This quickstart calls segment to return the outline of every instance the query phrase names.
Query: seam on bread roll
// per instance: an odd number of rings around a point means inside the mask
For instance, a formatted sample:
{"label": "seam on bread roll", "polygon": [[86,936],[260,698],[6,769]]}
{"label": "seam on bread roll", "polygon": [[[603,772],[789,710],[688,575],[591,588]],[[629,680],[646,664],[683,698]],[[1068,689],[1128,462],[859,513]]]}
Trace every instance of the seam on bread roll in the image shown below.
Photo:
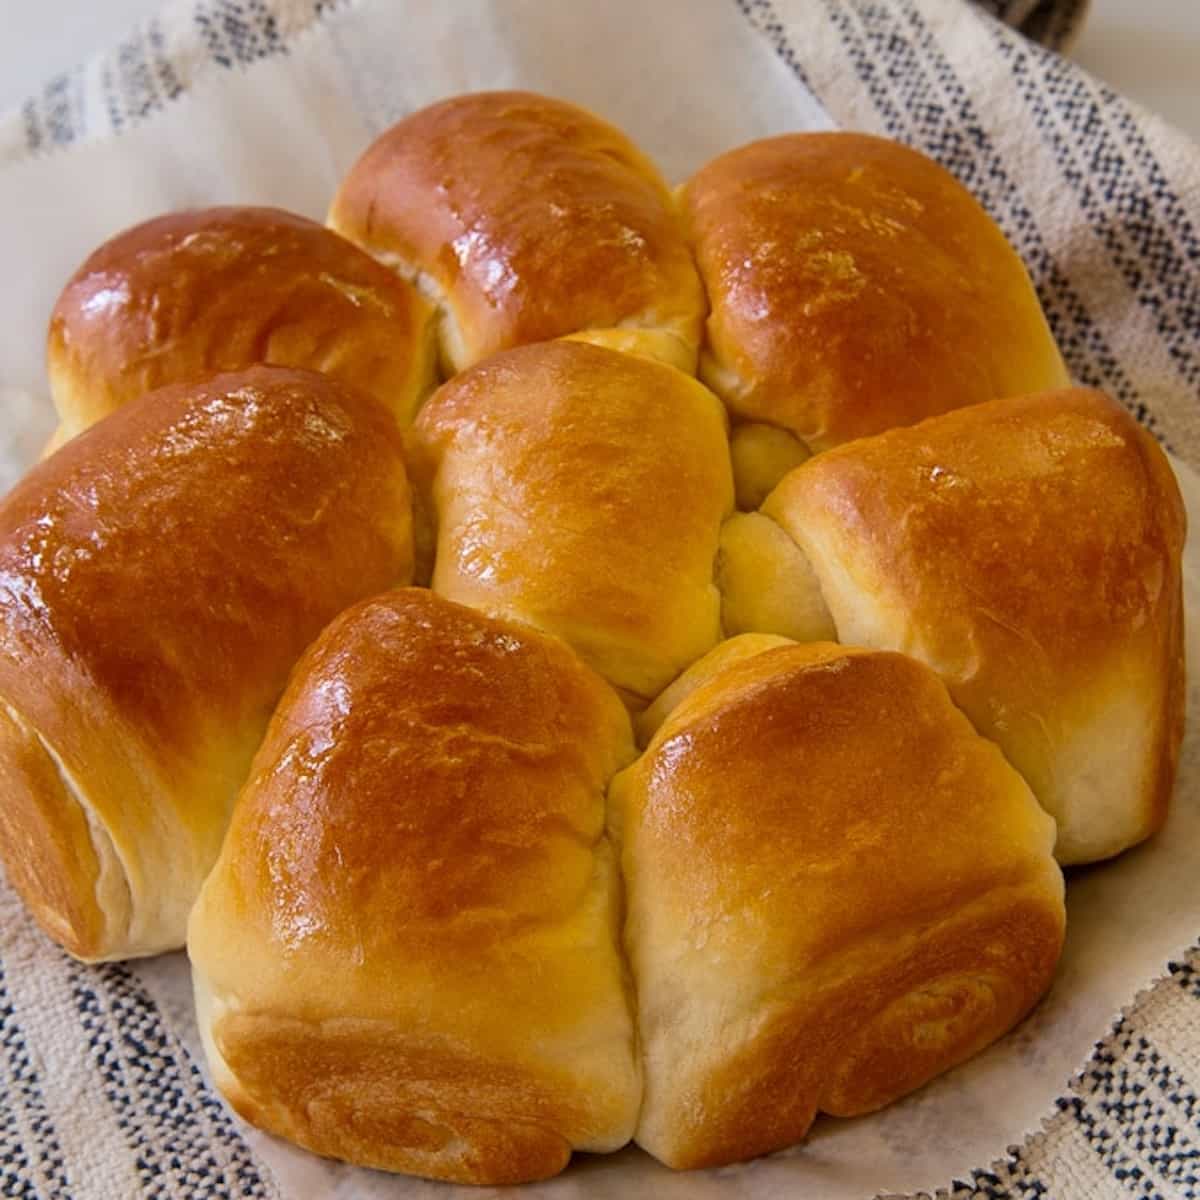
{"label": "seam on bread roll", "polygon": [[[749,633],[775,634],[799,642],[841,642],[842,638],[828,604],[820,576],[812,558],[785,526],[761,509],[754,512],[734,512],[722,523],[714,565],[714,580],[721,598],[721,626],[725,639]],[[777,530],[788,550],[788,561],[783,561],[782,552],[765,546],[759,533],[747,534],[746,529]],[[779,591],[773,606],[760,600],[767,584],[778,581]],[[730,538],[736,535],[740,544],[740,565],[730,569],[733,562]],[[760,601],[747,613],[744,597],[757,589]],[[768,560],[764,573],[754,582],[755,566],[763,567],[762,559]],[[747,562],[747,550],[756,555]],[[736,605],[737,617],[729,611]]]}
{"label": "seam on bread roll", "polygon": [[[110,832],[98,816],[92,804],[87,800],[77,782],[66,769],[60,757],[36,729],[33,734],[55,766],[65,792],[80,809],[86,823],[95,856],[100,867],[95,887],[96,903],[109,928],[108,936],[128,940],[131,933],[135,912],[128,864],[115,843]],[[114,921],[115,914],[121,914],[120,919]]]}
{"label": "seam on bread roll", "polygon": [[[914,953],[922,941],[959,926],[969,926],[973,918],[1009,905],[1018,906],[1025,894],[1044,897],[1047,886],[1061,897],[1064,891],[1061,874],[1043,865],[1041,870],[1027,872],[983,890],[944,918],[898,931],[879,930],[877,936],[854,949],[851,962],[845,958],[818,967],[804,978],[817,990],[825,986],[834,987],[841,976],[858,974],[859,966],[904,946],[898,957]],[[965,970],[922,979],[907,992],[890,998],[868,1020],[847,1034],[847,1043],[869,1036],[871,1030],[916,1000],[951,981],[967,987],[975,983],[991,992],[994,1001],[999,999],[981,965]],[[874,1111],[894,1101],[887,1095],[879,1102],[842,1107],[834,1094],[855,1060],[844,1051],[831,1063],[830,1080],[816,1102],[819,1111],[835,1117],[851,1117]],[[976,1055],[996,1038],[985,1027],[972,1038],[958,1045],[955,1054],[938,1068],[937,1075]],[[1012,1029],[1042,1000],[1041,994],[1028,995],[1007,1026]],[[908,1036],[920,1045],[921,1020],[905,1027]],[[934,1029],[928,1034],[936,1041],[938,1031]]]}
{"label": "seam on bread roll", "polygon": [[676,330],[654,322],[651,315],[625,319],[611,326],[590,326],[563,336],[560,340],[585,342],[641,357],[672,367],[691,377],[695,377],[696,361],[695,347]]}
{"label": "seam on bread roll", "polygon": [[[461,330],[451,314],[445,291],[431,274],[418,268],[412,261],[397,253],[363,244],[361,248],[379,263],[391,270],[414,288],[433,310],[433,319],[428,323],[426,334],[431,338],[435,378],[434,387],[456,374],[461,369],[457,364],[466,356]],[[328,226],[341,236],[347,236],[335,225]]]}

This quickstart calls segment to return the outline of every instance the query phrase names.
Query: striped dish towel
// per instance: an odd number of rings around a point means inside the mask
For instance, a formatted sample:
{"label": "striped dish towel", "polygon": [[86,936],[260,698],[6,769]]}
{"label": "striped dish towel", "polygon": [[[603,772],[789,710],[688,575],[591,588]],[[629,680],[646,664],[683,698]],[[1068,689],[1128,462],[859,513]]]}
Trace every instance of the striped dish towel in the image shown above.
{"label": "striped dish towel", "polygon": [[[1086,0],[731,0],[702,0],[730,6],[842,125],[898,137],[939,158],[982,199],[1029,264],[1049,318],[1076,378],[1114,394],[1174,453],[1200,467],[1200,151],[1172,129],[1102,86],[1053,52],[1067,44],[1085,14]],[[0,1196],[83,1200],[134,1197],[281,1197],[281,1186],[205,1081],[190,1045],[185,1013],[135,965],[80,966],[58,953],[37,933],[11,892],[0,883]],[[953,1199],[1000,1198],[1200,1197],[1200,944],[1171,964],[1155,987],[1135,998],[1112,1030],[1097,1029],[1097,1048],[1034,1137],[938,1193]],[[111,53],[49,81],[40,93],[0,120],[0,165],[122,132],[153,117],[202,79],[281,55],[352,0],[186,0],[135,30]],[[163,971],[187,971],[178,955]]]}

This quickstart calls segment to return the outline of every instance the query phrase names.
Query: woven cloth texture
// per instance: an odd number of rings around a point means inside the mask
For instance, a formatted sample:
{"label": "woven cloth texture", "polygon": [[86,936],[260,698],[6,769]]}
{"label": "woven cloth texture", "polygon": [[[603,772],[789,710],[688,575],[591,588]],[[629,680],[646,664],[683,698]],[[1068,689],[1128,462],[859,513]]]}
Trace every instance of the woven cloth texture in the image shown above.
{"label": "woven cloth texture", "polygon": [[[1107,389],[1180,458],[1200,466],[1200,148],[1060,57],[1086,15],[1084,0],[711,0],[735,7],[840,124],[900,138],[941,160],[982,200],[1024,257],[1072,371],[1080,382]],[[83,967],[58,952],[38,933],[11,892],[0,883],[0,1195],[7,1197],[277,1197],[280,1188],[209,1087],[178,1032],[186,1015],[163,1011],[130,966]],[[1168,966],[1161,981],[1131,1002],[1112,1031],[1098,1030],[1096,1050],[1033,1137],[937,1193],[950,1198],[1200,1198],[1200,948],[1197,944]],[[0,120],[0,169],[4,163],[116,134],[154,116],[203,77],[288,53],[289,42],[350,0],[184,0],[137,28],[109,53],[58,77]]]}

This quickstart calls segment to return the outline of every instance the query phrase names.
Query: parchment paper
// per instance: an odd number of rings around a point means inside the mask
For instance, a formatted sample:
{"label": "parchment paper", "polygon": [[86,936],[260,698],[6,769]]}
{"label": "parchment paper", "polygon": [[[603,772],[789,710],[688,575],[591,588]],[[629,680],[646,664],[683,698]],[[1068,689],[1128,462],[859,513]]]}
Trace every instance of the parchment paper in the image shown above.
{"label": "parchment paper", "polygon": [[[453,92],[487,87],[526,86],[587,104],[624,127],[678,180],[720,150],[778,131],[826,126],[829,120],[786,67],[728,6],[696,6],[688,0],[580,5],[549,0],[461,0],[453,5],[370,1],[345,9],[298,43],[289,56],[212,79],[163,115],[116,141],[89,146],[0,171],[0,261],[6,267],[0,297],[0,486],[6,488],[40,448],[55,423],[45,394],[42,359],[46,318],[63,281],[95,245],[125,226],[169,208],[227,202],[272,203],[321,218],[338,179],[375,132],[407,110]],[[1169,826],[1152,842],[1111,863],[1071,873],[1068,889],[1069,928],[1066,951],[1050,995],[1019,1029],[984,1054],[883,1113],[850,1121],[820,1120],[805,1145],[756,1163],[715,1171],[673,1175],[634,1149],[610,1156],[579,1156],[560,1179],[522,1189],[529,1200],[645,1196],[694,1200],[818,1196],[825,1200],[859,1200],[883,1192],[929,1191],[994,1160],[1040,1124],[1120,1010],[1200,933],[1200,890],[1196,885],[1200,830],[1200,705],[1189,687],[1191,715]],[[273,1169],[287,1197],[412,1200],[495,1195],[497,1191],[455,1188],[329,1164],[248,1128],[246,1137]],[[180,953],[137,965],[138,974],[199,1059],[186,959]],[[1200,548],[1192,537],[1186,556],[1189,676],[1199,676]],[[1177,464],[1193,527],[1200,523],[1200,478]]]}

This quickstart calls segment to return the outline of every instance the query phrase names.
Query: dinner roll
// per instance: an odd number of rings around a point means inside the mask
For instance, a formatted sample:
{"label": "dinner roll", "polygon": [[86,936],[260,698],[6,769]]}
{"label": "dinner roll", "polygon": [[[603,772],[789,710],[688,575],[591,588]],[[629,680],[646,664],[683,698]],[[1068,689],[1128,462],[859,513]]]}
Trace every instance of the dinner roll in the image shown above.
{"label": "dinner roll", "polygon": [[417,284],[437,304],[443,369],[450,375],[501,349],[583,331],[606,331],[630,349],[633,334],[643,349],[692,373],[706,300],[677,221],[673,200],[655,166],[617,129],[575,105],[526,92],[490,92],[459,96],[418,111],[390,128],[369,147],[345,178],[329,213],[329,225]]}
{"label": "dinner roll", "polygon": [[809,557],[841,641],[902,651],[934,667],[979,731],[998,743],[1058,824],[1057,856],[1062,863],[1088,862],[1115,854],[1155,832],[1165,818],[1181,736],[1184,698],[1180,559],[1186,519],[1176,482],[1163,453],[1130,416],[1097,391],[1072,391],[1002,400],[958,411],[821,455],[791,473],[762,507]]}
{"label": "dinner roll", "polygon": [[218,852],[232,802],[293,663],[318,631],[350,602],[408,578],[411,568],[411,520],[401,440],[392,417],[372,399],[310,372],[262,367],[158,391],[130,403],[35,467],[0,504],[0,853],[11,881],[46,932],[77,957],[92,960],[151,954],[183,945],[187,912]]}
{"label": "dinner roll", "polygon": [[721,521],[732,509],[732,484],[723,410],[717,399],[691,377],[656,362],[571,340],[526,346],[494,356],[443,385],[424,407],[411,433],[412,469],[423,509],[436,521],[436,553],[431,586],[446,597],[560,635],[635,707],[641,707],[720,638],[720,597],[712,579]]}
{"label": "dinner roll", "polygon": [[95,250],[66,285],[55,306],[50,323],[47,360],[52,395],[63,426],[60,442],[130,401],[158,387],[262,363],[313,369],[371,393],[406,425],[433,382],[434,360],[431,312],[415,291],[350,243],[310,220],[272,208],[222,207],[167,214],[123,232]]}
{"label": "dinner roll", "polygon": [[958,407],[1005,396],[1065,386],[1069,380],[1025,269],[983,207],[945,170],[921,153],[892,141],[855,132],[796,133],[759,141],[721,155],[699,171],[681,192],[681,209],[711,305],[700,375],[725,401],[736,419],[789,430],[813,452]]}
{"label": "dinner roll", "polygon": [[666,720],[641,758],[614,781],[610,795],[621,836],[627,895],[626,943],[636,984],[645,1091],[636,1140],[660,1160],[677,1169],[721,1165],[779,1149],[802,1138],[818,1111],[847,1117],[879,1108],[982,1049],[1021,1019],[1048,986],[1063,941],[1063,881],[1052,856],[1054,826],[996,747],[976,734],[932,671],[903,656],[813,643],[768,649],[725,666],[688,695]]}
{"label": "dinner roll", "polygon": [[575,1149],[613,1150],[631,1138],[641,1096],[629,991],[617,946],[619,901],[614,850],[606,834],[605,789],[613,773],[633,757],[629,719],[614,693],[562,643],[525,626],[493,619],[416,588],[369,599],[337,619],[309,650],[293,674],[236,808],[220,857],[191,916],[189,935],[201,1030],[215,1082],[249,1121],[324,1155],[374,1167],[475,1184],[507,1184],[553,1176]]}

